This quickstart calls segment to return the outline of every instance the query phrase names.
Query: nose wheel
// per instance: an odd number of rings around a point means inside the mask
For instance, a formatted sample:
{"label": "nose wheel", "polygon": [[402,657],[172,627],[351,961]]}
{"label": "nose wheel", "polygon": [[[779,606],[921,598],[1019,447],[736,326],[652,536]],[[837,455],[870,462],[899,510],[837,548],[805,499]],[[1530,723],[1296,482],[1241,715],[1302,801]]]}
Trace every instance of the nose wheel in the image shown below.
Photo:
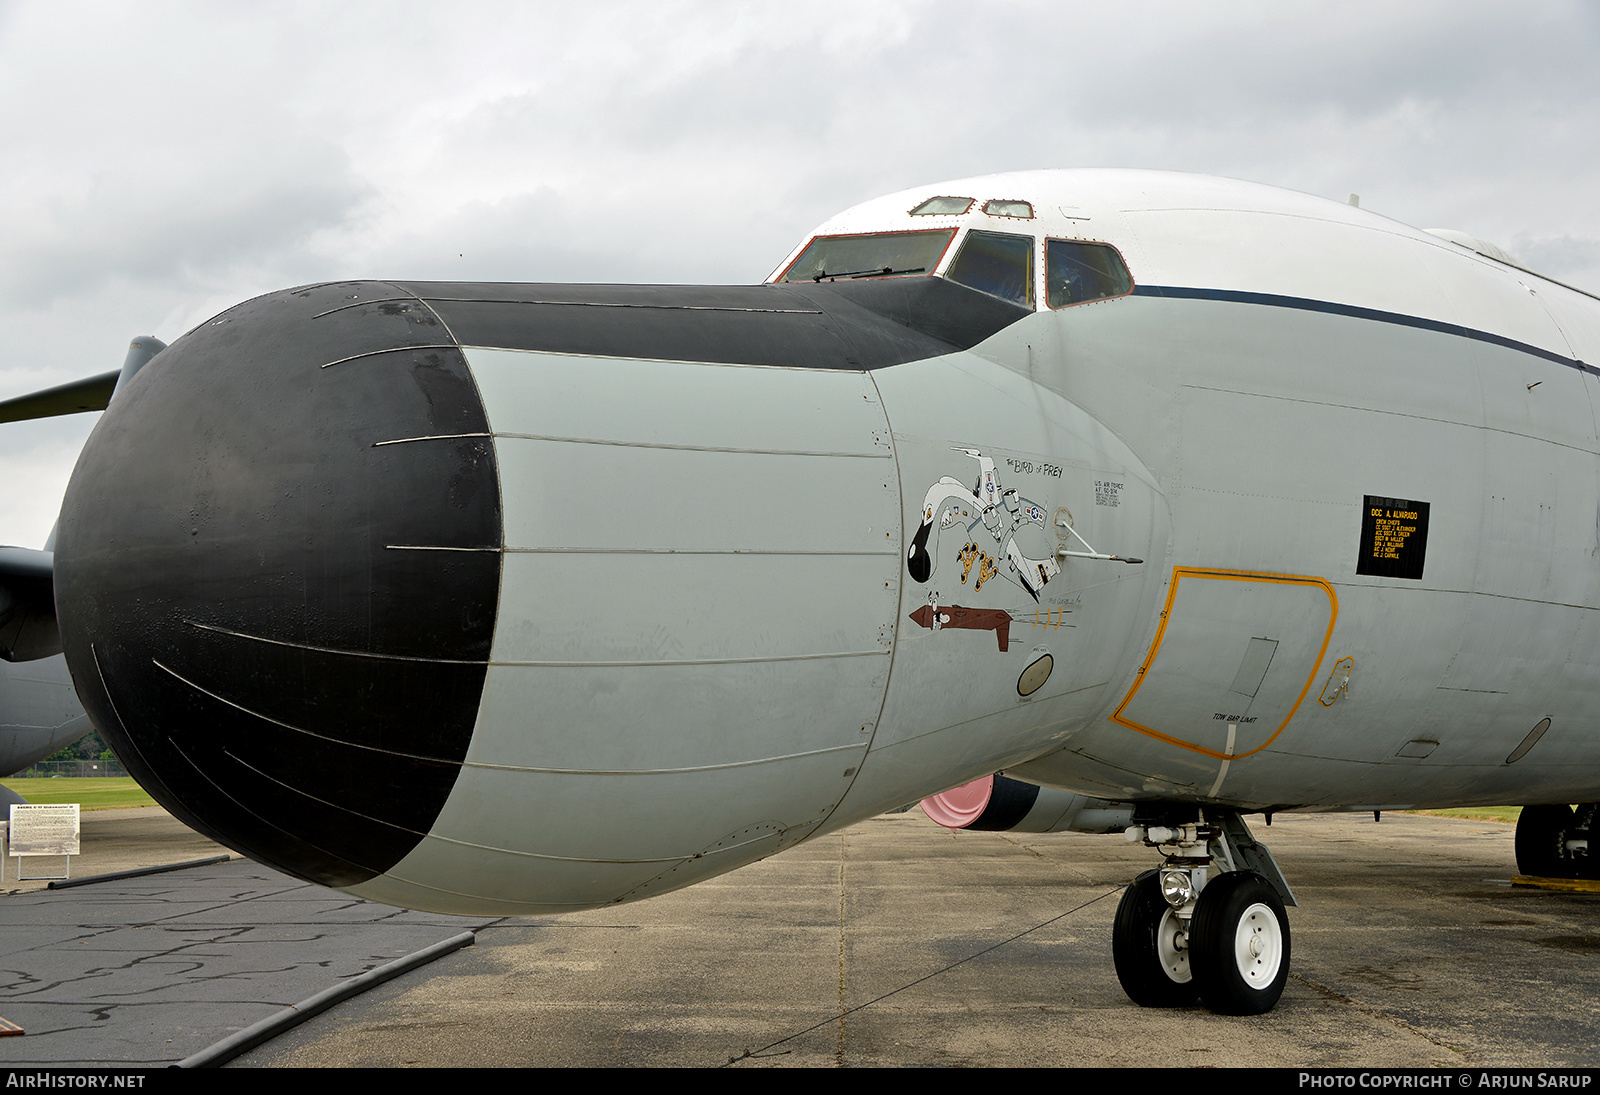
{"label": "nose wheel", "polygon": [[1129,998],[1142,1007],[1182,1007],[1192,1005],[1198,999],[1199,987],[1193,979],[1187,942],[1188,926],[1161,895],[1158,871],[1152,870],[1139,875],[1124,892],[1113,927],[1113,958],[1118,977]]}
{"label": "nose wheel", "polygon": [[[1165,850],[1169,856],[1163,868],[1139,875],[1124,893],[1113,926],[1113,959],[1120,983],[1131,1000],[1143,1007],[1185,1007],[1198,1001],[1219,1014],[1252,1015],[1272,1010],[1287,983],[1291,950],[1285,899],[1294,900],[1267,848],[1254,841],[1236,813],[1210,810],[1206,821],[1171,825],[1138,825],[1129,830],[1128,837]],[[1213,864],[1225,873],[1212,874]]]}
{"label": "nose wheel", "polygon": [[1286,912],[1275,890],[1263,877],[1247,870],[1225,874],[1210,881],[1197,899],[1192,918],[1186,921],[1163,899],[1156,870],[1141,874],[1124,893],[1113,928],[1113,959],[1120,983],[1131,1000],[1143,1007],[1185,1007],[1201,1000],[1213,1012],[1234,1015],[1262,1014],[1276,1005],[1286,983],[1290,959],[1290,935]]}
{"label": "nose wheel", "polygon": [[1221,875],[1207,885],[1198,899],[1191,931],[1191,958],[1201,997],[1208,1008],[1222,1014],[1241,1015],[1262,1014],[1275,1006],[1287,981],[1290,957],[1290,935],[1286,913],[1278,894],[1264,878],[1248,870]]}

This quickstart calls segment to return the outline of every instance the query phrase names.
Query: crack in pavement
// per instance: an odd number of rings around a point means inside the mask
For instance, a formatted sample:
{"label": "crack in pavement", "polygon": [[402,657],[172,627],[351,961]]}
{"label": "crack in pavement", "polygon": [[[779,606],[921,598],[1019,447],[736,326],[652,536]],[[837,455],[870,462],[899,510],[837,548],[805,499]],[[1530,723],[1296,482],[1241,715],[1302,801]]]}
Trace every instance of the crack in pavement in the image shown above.
{"label": "crack in pavement", "polygon": [[237,860],[175,875],[123,880],[68,892],[35,890],[0,899],[9,914],[7,968],[0,972],[0,1001],[7,1018],[25,1027],[28,1035],[5,1046],[8,1066],[47,1065],[161,1064],[178,1060],[338,982],[369,971],[466,928],[485,926],[485,920],[423,914],[380,906],[282,876],[249,861]]}

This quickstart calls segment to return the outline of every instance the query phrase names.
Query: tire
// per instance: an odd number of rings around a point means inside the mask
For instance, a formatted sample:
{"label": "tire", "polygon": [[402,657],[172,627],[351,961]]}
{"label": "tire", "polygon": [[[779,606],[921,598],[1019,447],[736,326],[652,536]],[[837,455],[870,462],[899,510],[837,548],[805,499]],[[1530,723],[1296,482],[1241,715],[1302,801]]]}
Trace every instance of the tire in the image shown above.
{"label": "tire", "polygon": [[1185,1007],[1194,1004],[1198,996],[1198,988],[1190,971],[1187,952],[1172,945],[1182,925],[1161,894],[1158,871],[1152,870],[1139,875],[1125,890],[1117,911],[1113,929],[1113,958],[1119,981],[1130,999],[1141,1007]]}
{"label": "tire", "polygon": [[1198,900],[1190,934],[1190,961],[1203,1003],[1216,1013],[1234,1015],[1262,1014],[1274,1008],[1286,984],[1290,965],[1290,931],[1284,907],[1274,887],[1262,876],[1249,870],[1222,874],[1205,884]]}
{"label": "tire", "polygon": [[1567,804],[1526,806],[1522,809],[1515,831],[1515,854],[1519,871],[1524,875],[1553,878],[1574,877],[1573,863],[1565,844],[1568,832],[1574,821],[1573,812]]}

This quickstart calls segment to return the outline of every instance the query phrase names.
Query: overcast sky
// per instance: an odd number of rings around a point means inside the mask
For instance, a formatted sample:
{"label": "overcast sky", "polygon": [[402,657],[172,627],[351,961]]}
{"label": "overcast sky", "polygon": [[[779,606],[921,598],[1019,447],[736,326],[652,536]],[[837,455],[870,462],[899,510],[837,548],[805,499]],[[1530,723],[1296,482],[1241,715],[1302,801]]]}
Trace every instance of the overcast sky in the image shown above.
{"label": "overcast sky", "polygon": [[[957,176],[1036,167],[1130,166],[1216,173],[1344,199],[1421,227],[1456,227],[1503,245],[1545,273],[1600,292],[1600,5],[1585,2],[1093,3],[808,2],[486,3],[0,3],[0,323],[0,399],[118,367],[132,335],[169,340],[236,301],[289,285],[348,277],[490,280],[755,282],[826,215],[882,193]],[[0,427],[0,543],[43,544],[92,414]]]}

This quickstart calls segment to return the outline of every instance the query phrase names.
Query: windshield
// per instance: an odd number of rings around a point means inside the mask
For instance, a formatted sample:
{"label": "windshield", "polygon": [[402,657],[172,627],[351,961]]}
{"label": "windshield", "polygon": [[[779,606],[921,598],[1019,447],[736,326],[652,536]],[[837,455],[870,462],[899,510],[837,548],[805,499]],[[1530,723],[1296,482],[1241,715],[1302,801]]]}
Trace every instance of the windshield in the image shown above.
{"label": "windshield", "polygon": [[1030,308],[1034,306],[1033,269],[1034,237],[977,231],[970,231],[962,248],[946,275],[949,279],[990,295]]}
{"label": "windshield", "polygon": [[1051,308],[1126,295],[1133,290],[1133,281],[1119,253],[1110,245],[1051,239],[1046,244],[1048,301]]}
{"label": "windshield", "polygon": [[815,281],[907,275],[931,274],[954,234],[955,228],[937,230],[856,235],[816,237],[776,280],[780,282]]}

